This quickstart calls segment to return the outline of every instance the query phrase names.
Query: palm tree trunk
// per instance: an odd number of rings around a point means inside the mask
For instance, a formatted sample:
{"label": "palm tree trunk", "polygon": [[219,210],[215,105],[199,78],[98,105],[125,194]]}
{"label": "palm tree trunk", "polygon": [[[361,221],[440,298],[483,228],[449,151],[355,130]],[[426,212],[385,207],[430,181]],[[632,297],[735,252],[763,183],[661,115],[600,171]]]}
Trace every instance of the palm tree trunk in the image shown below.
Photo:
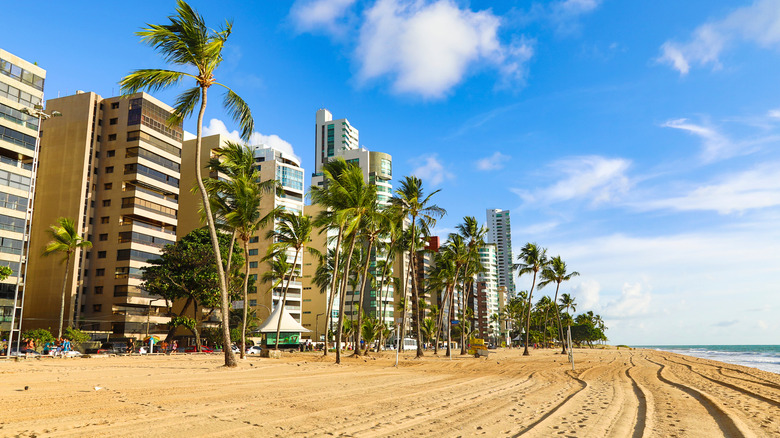
{"label": "palm tree trunk", "polygon": [[[244,250],[245,263],[245,276],[243,284],[243,313],[240,349],[240,358],[245,359],[246,341],[246,329],[248,314],[248,292],[249,270],[249,258],[248,239],[244,239],[242,238]],[[232,249],[229,256],[229,261],[232,254]]]}
{"label": "palm tree trunk", "polygon": [[277,324],[275,344],[275,350],[278,350],[280,333],[281,324],[284,308],[286,302],[286,298],[288,291],[297,263],[297,258],[301,249],[296,247],[296,251],[291,269],[290,274],[287,280],[287,283],[284,289],[282,299],[280,303],[280,309],[279,316]]}
{"label": "palm tree trunk", "polygon": [[203,120],[207,103],[207,88],[201,86],[201,106],[198,114],[195,157],[196,175],[197,184],[201,195],[201,198],[206,214],[207,223],[211,239],[216,261],[221,298],[222,333],[223,347],[226,367],[237,367],[237,362],[234,354],[229,347],[231,343],[229,327],[229,299],[226,275],[222,260],[218,237],[213,216],[206,189],[203,182],[201,164],[202,136],[202,128]]}
{"label": "palm tree trunk", "polygon": [[560,310],[557,303],[557,298],[559,290],[560,282],[558,282],[556,288],[555,296],[553,304],[556,311],[556,317],[558,325],[559,333],[559,338],[561,342],[562,346],[562,350],[561,354],[566,354],[566,343],[564,339],[564,334],[562,328],[562,324],[560,316]]}
{"label": "palm tree trunk", "polygon": [[[340,311],[337,325],[336,354],[336,364],[341,364],[341,348],[342,332],[344,317],[344,313],[346,301],[346,288],[348,281],[349,269],[352,256],[357,235],[355,232],[350,241],[350,245],[345,263],[345,267],[340,290]],[[334,271],[336,270],[338,265],[334,265]],[[336,275],[335,271],[334,276]]]}
{"label": "palm tree trunk", "polygon": [[68,250],[66,258],[65,275],[63,281],[61,296],[61,307],[59,321],[59,326],[57,339],[60,339],[62,336],[64,319],[65,299],[67,280],[69,272],[70,261],[71,257],[71,252]]}
{"label": "palm tree trunk", "polygon": [[[386,279],[390,256],[393,252],[392,247],[388,252],[382,272],[381,279],[379,283],[379,305],[378,307],[379,311],[379,315],[377,315],[379,323],[378,344],[378,349],[382,351],[383,345],[382,347],[383,333],[385,324],[384,320],[385,304],[383,292],[384,286]],[[388,288],[388,294],[389,292],[389,286]]]}
{"label": "palm tree trunk", "polygon": [[412,249],[410,256],[410,260],[412,280],[412,295],[413,297],[412,310],[418,309],[413,313],[416,321],[416,330],[417,348],[416,357],[418,358],[423,357],[424,353],[423,352],[421,339],[421,319],[419,313],[419,294],[416,273],[416,267],[414,262],[416,259],[416,241],[417,237],[415,225],[416,216],[412,216],[412,243],[411,241]]}
{"label": "palm tree trunk", "polygon": [[465,356],[466,352],[465,333],[466,306],[466,294],[468,282],[467,273],[469,264],[467,259],[464,267],[464,271],[463,288],[461,292],[461,323],[461,350],[460,354]]}
{"label": "palm tree trunk", "polygon": [[[367,278],[367,273],[371,260],[370,256],[374,241],[374,237],[370,237],[369,240],[366,256],[366,261],[364,265],[362,277],[362,283],[360,287],[359,300],[360,305],[361,305],[360,309],[362,309],[364,294]],[[363,312],[359,309],[357,323],[358,328],[357,333],[355,355],[358,356],[360,355],[360,346],[361,334],[362,314]]]}
{"label": "palm tree trunk", "polygon": [[526,333],[525,346],[523,354],[525,356],[530,355],[528,348],[530,340],[530,331],[531,307],[532,293],[535,286],[535,282],[537,273],[535,270],[532,283],[532,287],[529,291],[528,300],[528,310],[526,328]]}
{"label": "palm tree trunk", "polygon": [[[331,287],[329,293],[330,295],[328,300],[327,315],[327,319],[328,323],[325,331],[326,331],[323,353],[324,357],[328,355],[329,330],[332,326],[332,311],[336,293],[335,294],[336,288],[338,267],[340,248],[343,231],[343,226],[340,225],[335,249],[333,270],[331,282]],[[327,256],[327,249],[326,254]]]}
{"label": "palm tree trunk", "polygon": [[447,326],[447,334],[448,332],[447,341],[447,345],[446,356],[452,358],[451,343],[451,334],[452,326],[451,322],[454,316],[454,287],[453,292],[450,296],[448,312],[448,318],[449,318]]}

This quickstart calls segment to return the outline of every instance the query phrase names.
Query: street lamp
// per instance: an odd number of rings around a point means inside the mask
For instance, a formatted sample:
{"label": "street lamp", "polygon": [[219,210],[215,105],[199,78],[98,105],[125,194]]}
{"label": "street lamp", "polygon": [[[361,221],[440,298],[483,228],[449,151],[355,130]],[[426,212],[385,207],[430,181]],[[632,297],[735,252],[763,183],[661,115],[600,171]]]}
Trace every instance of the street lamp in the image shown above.
{"label": "street lamp", "polygon": [[22,282],[22,278],[26,278],[30,249],[29,240],[32,223],[32,209],[34,204],[35,186],[37,178],[37,171],[40,148],[40,140],[41,124],[43,120],[47,120],[51,117],[57,117],[63,115],[58,111],[54,111],[50,114],[43,112],[44,107],[39,104],[35,104],[32,108],[24,107],[21,112],[38,119],[38,130],[35,144],[32,167],[32,176],[27,198],[28,202],[25,219],[24,240],[27,244],[24,261],[24,271],[21,276],[17,271],[17,282],[15,288],[13,306],[7,352],[7,357],[10,357],[14,337],[14,328],[17,324],[16,317],[16,309],[19,308],[19,317],[18,322],[17,351],[20,351],[21,331],[23,316],[23,310],[24,298],[22,294],[20,305],[19,289]]}
{"label": "street lamp", "polygon": [[149,337],[150,317],[152,303],[156,301],[161,301],[165,300],[166,302],[168,301],[162,298],[160,299],[152,299],[149,301],[147,314],[146,329],[146,335],[147,339]]}

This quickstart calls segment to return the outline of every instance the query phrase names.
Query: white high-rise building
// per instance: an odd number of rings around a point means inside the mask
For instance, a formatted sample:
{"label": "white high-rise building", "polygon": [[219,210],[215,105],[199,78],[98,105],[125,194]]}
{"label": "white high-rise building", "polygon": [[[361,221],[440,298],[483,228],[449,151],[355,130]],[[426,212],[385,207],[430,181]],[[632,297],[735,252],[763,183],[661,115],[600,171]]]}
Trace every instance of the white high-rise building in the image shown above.
{"label": "white high-rise building", "polygon": [[[12,274],[0,282],[0,333],[7,339],[6,332],[12,332],[14,345],[18,345],[21,329],[22,304],[24,300],[26,262],[32,214],[32,203],[34,192],[39,151],[39,117],[34,114],[43,108],[42,104],[45,70],[0,48],[0,265],[10,268]],[[40,247],[32,250],[40,252]]]}
{"label": "white high-rise building", "polygon": [[511,238],[511,232],[510,213],[508,210],[496,209],[487,209],[487,225],[488,231],[487,242],[496,245],[497,260],[498,282],[498,287],[504,287],[509,298],[513,297],[516,291],[514,282],[513,261]]}

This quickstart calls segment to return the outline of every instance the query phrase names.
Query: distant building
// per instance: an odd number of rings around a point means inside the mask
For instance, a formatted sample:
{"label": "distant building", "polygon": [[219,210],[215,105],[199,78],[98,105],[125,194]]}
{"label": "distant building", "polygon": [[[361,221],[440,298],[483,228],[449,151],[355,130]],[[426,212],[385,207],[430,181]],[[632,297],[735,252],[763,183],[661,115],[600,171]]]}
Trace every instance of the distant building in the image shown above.
{"label": "distant building", "polygon": [[[43,91],[46,71],[36,65],[0,49],[0,265],[11,268],[11,275],[0,283],[0,332],[6,340],[6,333],[11,331],[13,321],[14,339],[18,339],[25,286],[25,265],[32,214],[32,203],[37,171],[39,123],[38,117],[24,113],[42,109]],[[33,248],[31,252],[36,253],[41,250]]]}
{"label": "distant building", "polygon": [[514,297],[516,292],[514,280],[513,261],[510,214],[509,210],[493,209],[487,209],[487,226],[488,230],[487,243],[496,244],[498,282],[498,286],[505,288],[508,298]]}
{"label": "distant building", "polygon": [[141,271],[149,259],[159,258],[162,247],[175,242],[177,235],[180,183],[181,144],[183,133],[181,126],[168,127],[167,119],[174,109],[144,92],[122,97],[103,98],[92,92],[78,92],[73,95],[47,101],[47,111],[58,111],[63,115],[44,122],[31,244],[28,289],[25,299],[25,328],[58,326],[64,265],[60,256],[41,257],[41,250],[50,239],[47,230],[60,216],[74,219],[79,234],[94,244],[90,250],[75,252],[66,286],[65,326],[76,325],[91,332],[103,332],[112,337],[143,337],[146,333],[157,334],[167,333],[167,302],[141,289]]}

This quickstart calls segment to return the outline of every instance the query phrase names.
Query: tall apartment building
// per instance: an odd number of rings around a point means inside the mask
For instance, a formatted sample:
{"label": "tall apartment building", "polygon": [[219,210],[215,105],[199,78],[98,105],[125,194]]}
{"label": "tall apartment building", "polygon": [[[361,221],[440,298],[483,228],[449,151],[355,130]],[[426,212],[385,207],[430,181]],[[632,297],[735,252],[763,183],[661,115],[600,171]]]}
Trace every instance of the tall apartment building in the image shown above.
{"label": "tall apartment building", "polygon": [[[279,181],[282,190],[277,193],[268,193],[264,195],[260,206],[262,214],[267,214],[276,207],[296,214],[304,210],[304,171],[298,158],[265,145],[248,146],[254,151],[255,162],[262,181],[275,180]],[[261,260],[265,256],[272,242],[265,237],[272,225],[258,231],[249,241],[249,272],[255,279],[255,287],[249,290],[247,303],[250,309],[255,310],[258,318],[265,319],[279,303],[286,282],[270,291],[271,283],[262,283],[262,273],[269,271],[268,263]],[[191,193],[190,187],[186,187],[180,202],[181,222],[179,229],[179,238],[204,225],[201,221],[198,211],[201,205],[200,193]],[[285,308],[296,321],[301,322],[302,311],[303,289],[300,277],[305,262],[309,255],[299,254],[296,265],[296,275],[292,278],[288,292]],[[213,155],[213,150],[223,146],[230,139],[218,134],[202,138],[202,157],[203,175],[217,178],[221,176],[209,172],[206,168],[208,161]],[[195,139],[184,141],[184,146],[182,180],[195,184],[194,150]],[[295,257],[294,251],[287,250],[287,261],[292,264]],[[234,309],[243,306],[243,302],[234,302]]]}
{"label": "tall apartment building", "polygon": [[[331,113],[326,109],[319,109],[315,116],[315,169],[312,175],[311,186],[323,186],[322,165],[332,159],[342,158],[349,163],[355,163],[362,169],[366,183],[377,186],[378,202],[380,206],[387,206],[392,195],[392,158],[389,154],[370,151],[364,147],[359,147],[359,131],[350,124],[346,118],[334,120]],[[361,307],[366,313],[379,316],[380,308],[385,309],[383,317],[388,324],[393,321],[395,303],[398,299],[391,285],[386,287],[381,295],[376,286],[367,281],[367,289],[364,293],[364,301]],[[347,289],[345,315],[355,315],[359,300],[359,290]],[[371,274],[378,279],[382,276],[378,262],[385,259],[386,255],[382,250],[372,250]],[[398,257],[394,267],[395,272],[402,272],[402,257]],[[315,275],[313,269],[311,273],[304,272],[304,277]],[[337,311],[334,305],[333,318],[338,318]],[[306,321],[305,326],[312,321]]]}
{"label": "tall apartment building", "polygon": [[46,72],[40,67],[0,49],[0,265],[11,268],[11,275],[0,282],[0,332],[5,340],[9,338],[5,334],[13,330],[14,340],[19,338],[23,299],[25,288],[24,276],[32,211],[32,201],[37,170],[39,118],[26,113],[42,109],[43,90]]}
{"label": "tall apartment building", "polygon": [[510,214],[509,210],[495,209],[488,209],[486,215],[488,232],[487,239],[487,243],[496,244],[498,280],[498,287],[504,287],[509,298],[514,297],[516,291],[514,282],[513,259],[511,236],[511,229]]}
{"label": "tall apartment building", "polygon": [[103,98],[95,93],[78,92],[74,95],[48,100],[47,110],[60,112],[63,117],[51,118],[44,123],[31,245],[27,292],[25,296],[25,328],[58,326],[64,267],[61,256],[42,257],[41,250],[50,239],[46,231],[60,216],[74,219],[79,234],[94,244],[90,250],[76,252],[67,277],[65,326],[72,324],[93,332],[104,332],[113,337],[141,337],[148,333],[161,334],[167,332],[166,301],[148,294],[141,287],[141,270],[149,259],[158,258],[163,246],[175,242],[177,232],[182,132],[181,126],[169,127],[166,121],[173,109],[148,94],[140,93],[126,97]]}

